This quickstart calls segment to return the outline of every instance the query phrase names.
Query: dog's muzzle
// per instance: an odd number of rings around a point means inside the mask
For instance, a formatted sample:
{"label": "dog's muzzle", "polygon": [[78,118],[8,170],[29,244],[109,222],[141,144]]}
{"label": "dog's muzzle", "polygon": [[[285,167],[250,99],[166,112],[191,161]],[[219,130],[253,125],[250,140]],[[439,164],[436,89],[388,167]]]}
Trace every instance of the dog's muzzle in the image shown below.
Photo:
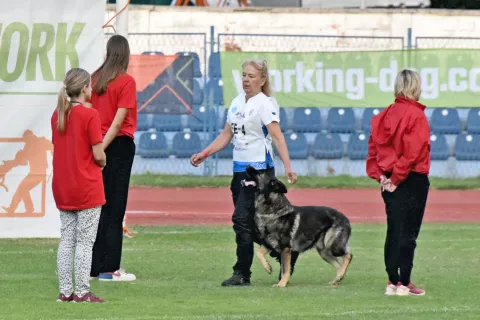
{"label": "dog's muzzle", "polygon": [[255,181],[247,181],[244,179],[245,180],[241,180],[241,183],[242,187],[251,186],[256,186],[256,185]]}

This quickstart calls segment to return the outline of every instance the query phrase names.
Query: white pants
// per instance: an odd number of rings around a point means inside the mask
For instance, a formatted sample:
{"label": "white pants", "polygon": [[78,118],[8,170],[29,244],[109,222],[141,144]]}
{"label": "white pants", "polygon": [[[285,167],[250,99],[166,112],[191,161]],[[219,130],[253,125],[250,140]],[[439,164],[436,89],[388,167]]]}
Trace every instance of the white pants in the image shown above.
{"label": "white pants", "polygon": [[90,274],[92,259],[92,249],[96,238],[101,209],[101,206],[89,209],[76,211],[66,211],[60,210],[61,226],[61,237],[58,250],[57,259],[57,263],[60,293],[68,297],[73,293],[73,281],[72,276],[73,262],[75,262],[74,270],[75,278],[75,292],[77,296],[81,297],[90,291]]}

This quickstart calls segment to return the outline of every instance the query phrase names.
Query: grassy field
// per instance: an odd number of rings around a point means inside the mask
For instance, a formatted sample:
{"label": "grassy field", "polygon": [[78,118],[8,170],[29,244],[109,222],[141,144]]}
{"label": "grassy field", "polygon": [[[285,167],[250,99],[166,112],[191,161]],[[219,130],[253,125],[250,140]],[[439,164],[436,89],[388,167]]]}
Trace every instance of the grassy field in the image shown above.
{"label": "grassy field", "polygon": [[[167,187],[225,187],[230,185],[231,180],[231,176],[223,176],[209,177],[181,175],[175,176],[165,175],[144,174],[146,175],[133,175],[131,181],[132,186]],[[295,188],[378,188],[378,183],[367,177],[338,176],[326,177],[315,177],[303,176],[298,179]],[[480,178],[456,179],[436,178],[431,176],[431,188],[436,189],[456,189],[460,190],[473,189],[480,189]],[[282,177],[278,177],[282,180],[286,180]]]}
{"label": "grassy field", "polygon": [[353,225],[352,246],[355,257],[342,286],[336,289],[329,287],[328,282],[334,278],[334,269],[312,251],[300,257],[289,287],[281,289],[271,287],[278,275],[278,264],[273,260],[274,274],[270,275],[263,271],[258,261],[254,260],[252,286],[240,288],[222,288],[219,283],[230,275],[234,257],[234,236],[230,227],[134,227],[139,236],[135,239],[125,239],[123,266],[137,274],[138,281],[130,283],[110,283],[92,282],[92,291],[110,302],[106,304],[91,304],[55,303],[58,292],[56,272],[56,253],[58,240],[36,239],[0,240],[0,319],[113,319],[117,320],[132,319],[334,319],[479,319],[478,288],[480,281],[478,248],[480,224],[425,224],[418,242],[416,265],[413,274],[415,283],[428,291],[425,297],[385,297],[383,292],[386,281],[383,262],[384,225]]}

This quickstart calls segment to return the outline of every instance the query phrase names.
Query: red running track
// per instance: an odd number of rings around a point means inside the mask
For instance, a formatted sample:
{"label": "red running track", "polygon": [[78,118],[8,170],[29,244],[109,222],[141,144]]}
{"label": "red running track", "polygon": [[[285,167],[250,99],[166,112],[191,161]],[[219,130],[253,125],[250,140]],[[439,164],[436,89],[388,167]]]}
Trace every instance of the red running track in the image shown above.
{"label": "red running track", "polygon": [[[231,225],[231,217],[233,210],[233,205],[230,190],[226,188],[141,188],[130,189],[127,211],[127,224],[132,225]],[[369,189],[355,189],[351,190],[339,189],[290,189],[287,196],[294,205],[321,205],[334,207],[341,211],[349,218],[352,223],[385,223],[384,205],[379,190]],[[480,222],[480,191],[450,191],[430,190],[424,221],[433,222]]]}

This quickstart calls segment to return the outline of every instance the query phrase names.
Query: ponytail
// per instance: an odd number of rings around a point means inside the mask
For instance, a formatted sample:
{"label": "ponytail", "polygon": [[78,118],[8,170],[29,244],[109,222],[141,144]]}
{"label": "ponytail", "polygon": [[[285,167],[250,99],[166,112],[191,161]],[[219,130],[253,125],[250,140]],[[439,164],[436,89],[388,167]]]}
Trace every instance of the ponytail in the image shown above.
{"label": "ponytail", "polygon": [[67,95],[66,87],[64,85],[60,90],[59,94],[58,95],[58,99],[57,110],[58,114],[57,129],[60,133],[64,133],[66,128],[67,119],[69,115],[72,108],[71,98]]}

